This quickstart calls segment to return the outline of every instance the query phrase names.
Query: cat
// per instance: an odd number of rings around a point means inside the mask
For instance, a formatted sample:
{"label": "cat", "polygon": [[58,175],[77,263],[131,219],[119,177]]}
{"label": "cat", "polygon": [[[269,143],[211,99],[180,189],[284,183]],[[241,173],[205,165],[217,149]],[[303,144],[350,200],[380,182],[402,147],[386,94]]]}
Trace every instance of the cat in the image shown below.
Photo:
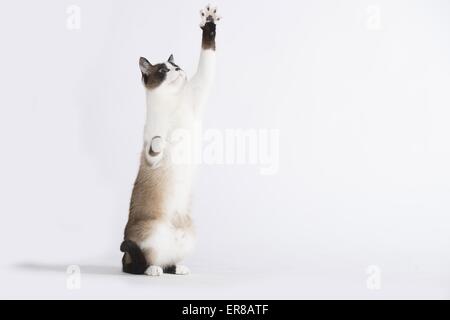
{"label": "cat", "polygon": [[[170,136],[177,130],[182,129],[197,138],[201,130],[201,116],[215,72],[216,22],[220,20],[216,9],[209,5],[200,11],[202,35],[201,52],[196,74],[188,80],[185,72],[176,64],[172,55],[164,63],[152,64],[145,58],[140,58],[139,65],[146,94],[147,113],[144,134],[144,144],[138,173],[132,192],[128,220],[120,249],[124,254],[122,260],[122,270],[126,273],[159,276],[164,273],[179,274],[189,274],[189,270],[186,266],[179,264],[193,249],[195,242],[195,234],[190,212],[191,192],[194,167],[192,163],[176,163],[170,159],[175,145]],[[198,137],[192,145],[193,148],[200,143]]]}

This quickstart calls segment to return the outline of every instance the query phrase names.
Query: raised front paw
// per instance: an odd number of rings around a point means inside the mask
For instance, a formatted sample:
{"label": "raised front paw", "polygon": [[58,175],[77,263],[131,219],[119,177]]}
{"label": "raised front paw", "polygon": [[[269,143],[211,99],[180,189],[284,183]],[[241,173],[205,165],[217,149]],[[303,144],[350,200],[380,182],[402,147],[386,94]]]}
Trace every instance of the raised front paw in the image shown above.
{"label": "raised front paw", "polygon": [[217,7],[212,7],[212,6],[208,4],[205,8],[200,11],[201,19],[200,27],[202,28],[204,27],[206,23],[210,22],[214,24],[222,18],[217,14]]}

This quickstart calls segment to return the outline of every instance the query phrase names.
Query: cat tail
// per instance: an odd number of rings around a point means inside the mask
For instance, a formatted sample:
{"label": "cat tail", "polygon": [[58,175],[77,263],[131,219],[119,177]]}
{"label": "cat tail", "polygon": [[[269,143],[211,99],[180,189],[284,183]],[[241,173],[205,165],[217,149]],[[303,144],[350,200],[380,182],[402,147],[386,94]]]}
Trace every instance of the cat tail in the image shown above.
{"label": "cat tail", "polygon": [[[148,266],[145,256],[139,246],[134,242],[130,240],[124,240],[120,246],[120,250],[125,253],[125,254],[122,260],[122,267],[123,272],[134,274],[144,274]],[[126,255],[127,253],[130,259],[126,259]],[[131,262],[129,261],[131,258]]]}

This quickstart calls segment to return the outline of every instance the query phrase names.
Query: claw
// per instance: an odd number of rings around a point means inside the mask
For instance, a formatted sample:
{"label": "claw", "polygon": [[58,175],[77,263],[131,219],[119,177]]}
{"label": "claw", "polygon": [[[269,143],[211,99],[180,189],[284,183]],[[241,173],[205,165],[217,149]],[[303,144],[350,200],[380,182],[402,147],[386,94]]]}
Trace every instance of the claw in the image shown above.
{"label": "claw", "polygon": [[212,7],[209,3],[204,9],[200,10],[201,20],[202,18],[201,24],[200,22],[200,27],[202,27],[208,22],[215,22],[221,20],[221,17],[217,15],[217,6]]}

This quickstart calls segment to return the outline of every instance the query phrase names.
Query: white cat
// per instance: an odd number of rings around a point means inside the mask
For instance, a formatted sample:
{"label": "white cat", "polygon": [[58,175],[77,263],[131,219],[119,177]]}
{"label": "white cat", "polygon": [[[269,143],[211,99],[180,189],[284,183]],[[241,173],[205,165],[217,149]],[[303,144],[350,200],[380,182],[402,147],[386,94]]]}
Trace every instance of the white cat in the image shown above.
{"label": "white cat", "polygon": [[[121,249],[124,254],[122,261],[124,272],[135,274],[146,274],[159,277],[163,272],[177,274],[188,274],[190,269],[178,263],[193,249],[195,237],[190,214],[191,188],[194,171],[193,162],[180,163],[172,160],[178,142],[174,141],[173,137],[177,131],[187,132],[193,140],[188,146],[195,149],[199,142],[199,135],[201,128],[202,109],[205,103],[214,76],[215,66],[215,45],[216,23],[220,18],[217,14],[217,9],[208,5],[205,9],[201,10],[202,47],[197,72],[189,81],[183,70],[175,63],[172,54],[166,62],[153,65],[145,58],[140,58],[139,65],[142,75],[142,81],[146,90],[147,114],[144,136],[144,144],[139,171],[132,193],[128,222],[125,229],[125,234]],[[182,140],[188,137],[179,136]]]}

